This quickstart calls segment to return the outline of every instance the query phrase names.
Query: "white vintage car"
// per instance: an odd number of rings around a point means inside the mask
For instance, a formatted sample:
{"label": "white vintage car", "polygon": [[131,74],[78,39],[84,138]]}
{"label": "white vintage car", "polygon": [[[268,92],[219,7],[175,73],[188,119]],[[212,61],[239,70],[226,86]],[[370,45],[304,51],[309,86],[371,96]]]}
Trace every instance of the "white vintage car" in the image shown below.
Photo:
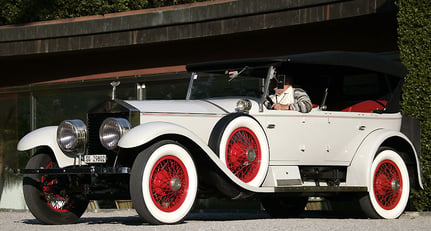
{"label": "white vintage car", "polygon": [[[289,217],[299,213],[304,209],[309,196],[325,196],[334,198],[346,195],[358,200],[364,213],[372,218],[398,218],[407,206],[411,188],[422,188],[419,154],[419,127],[416,120],[402,115],[399,102],[405,69],[400,63],[380,54],[329,51],[279,57],[221,61],[193,64],[186,66],[191,75],[186,100],[115,100],[115,89],[118,85],[113,83],[113,97],[88,113],[87,121],[67,120],[56,126],[40,128],[26,135],[18,144],[18,150],[38,149],[25,168],[16,171],[24,175],[24,194],[27,205],[37,219],[46,224],[63,224],[75,222],[84,213],[90,199],[131,199],[137,212],[146,222],[154,224],[170,224],[182,222],[198,198],[221,196],[232,199],[259,198],[264,209],[273,217]],[[267,101],[274,87],[273,83],[280,74],[295,76],[295,84],[306,91],[315,105],[308,114],[290,110],[272,110]]]}

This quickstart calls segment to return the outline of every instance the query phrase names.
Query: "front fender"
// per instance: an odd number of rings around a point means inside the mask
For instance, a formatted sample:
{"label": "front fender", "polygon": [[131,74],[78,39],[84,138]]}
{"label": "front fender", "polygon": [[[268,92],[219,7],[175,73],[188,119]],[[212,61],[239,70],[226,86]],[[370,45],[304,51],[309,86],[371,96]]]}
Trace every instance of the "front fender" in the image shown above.
{"label": "front fender", "polygon": [[57,126],[50,126],[46,127],[40,128],[31,132],[26,135],[19,141],[17,146],[17,150],[22,151],[30,150],[34,148],[46,146],[50,148],[54,154],[55,157],[60,168],[73,165],[74,163],[74,158],[66,156],[61,150],[58,145],[56,140],[57,132]]}
{"label": "front fender", "polygon": [[241,187],[250,191],[257,192],[268,192],[273,190],[269,189],[250,186],[246,184],[240,180],[222,163],[218,157],[208,145],[194,133],[188,129],[177,124],[166,122],[148,122],[150,123],[145,123],[133,128],[124,135],[119,141],[118,146],[122,148],[134,148],[145,144],[160,136],[169,134],[173,134],[182,136],[186,137],[191,140],[197,145],[206,153],[210,160],[216,164],[218,168],[222,171],[235,183]]}
{"label": "front fender", "polygon": [[416,151],[413,145],[409,139],[405,135],[400,132],[392,130],[381,129],[373,132],[367,136],[361,144],[356,153],[352,161],[350,166],[348,167],[346,183],[350,186],[370,186],[371,173],[370,169],[375,156],[378,150],[383,144],[387,140],[391,138],[396,137],[400,139],[404,142],[411,146],[411,150],[415,158],[415,160],[419,185],[422,189],[423,187],[421,176],[420,163]]}
{"label": "front fender", "polygon": [[179,125],[173,123],[165,122],[148,122],[150,123],[145,123],[135,127],[126,133],[119,141],[118,146],[122,148],[134,148],[140,146],[149,142],[155,138],[162,135],[171,134],[176,134],[181,135],[187,137],[191,139],[196,143],[200,144],[204,143],[199,137],[189,130]]}

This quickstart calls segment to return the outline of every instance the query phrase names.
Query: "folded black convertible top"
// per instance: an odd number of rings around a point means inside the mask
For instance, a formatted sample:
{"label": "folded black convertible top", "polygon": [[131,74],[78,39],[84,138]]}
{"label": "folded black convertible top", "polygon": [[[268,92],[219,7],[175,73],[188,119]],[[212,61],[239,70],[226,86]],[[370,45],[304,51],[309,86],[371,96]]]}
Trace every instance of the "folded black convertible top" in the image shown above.
{"label": "folded black convertible top", "polygon": [[191,72],[196,72],[240,68],[247,66],[251,67],[258,66],[281,65],[289,66],[290,65],[300,64],[321,65],[336,66],[349,67],[373,71],[390,75],[395,77],[404,78],[407,72],[406,68],[402,65],[400,61],[394,58],[394,56],[382,53],[352,52],[341,51],[325,51],[319,52],[307,53],[283,56],[246,59],[224,60],[208,62],[196,63],[187,65],[186,69]]}

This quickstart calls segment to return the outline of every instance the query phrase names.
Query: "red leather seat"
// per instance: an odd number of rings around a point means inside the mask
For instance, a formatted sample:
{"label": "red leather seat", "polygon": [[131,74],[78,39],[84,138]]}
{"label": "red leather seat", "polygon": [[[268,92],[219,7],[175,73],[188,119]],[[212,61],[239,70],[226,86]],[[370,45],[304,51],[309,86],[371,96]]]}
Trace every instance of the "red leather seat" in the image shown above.
{"label": "red leather seat", "polygon": [[387,101],[383,100],[373,101],[375,100],[368,100],[361,102],[351,106],[342,110],[344,112],[363,112],[370,113],[376,110],[383,110],[387,103]]}

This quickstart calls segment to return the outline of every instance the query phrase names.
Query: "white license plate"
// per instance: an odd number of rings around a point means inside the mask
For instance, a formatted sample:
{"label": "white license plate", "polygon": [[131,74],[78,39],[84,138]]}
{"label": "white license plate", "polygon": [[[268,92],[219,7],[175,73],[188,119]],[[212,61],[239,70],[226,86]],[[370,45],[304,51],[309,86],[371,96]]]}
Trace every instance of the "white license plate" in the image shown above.
{"label": "white license plate", "polygon": [[106,163],[107,161],[107,156],[105,155],[85,155],[84,158],[84,162],[89,163]]}

